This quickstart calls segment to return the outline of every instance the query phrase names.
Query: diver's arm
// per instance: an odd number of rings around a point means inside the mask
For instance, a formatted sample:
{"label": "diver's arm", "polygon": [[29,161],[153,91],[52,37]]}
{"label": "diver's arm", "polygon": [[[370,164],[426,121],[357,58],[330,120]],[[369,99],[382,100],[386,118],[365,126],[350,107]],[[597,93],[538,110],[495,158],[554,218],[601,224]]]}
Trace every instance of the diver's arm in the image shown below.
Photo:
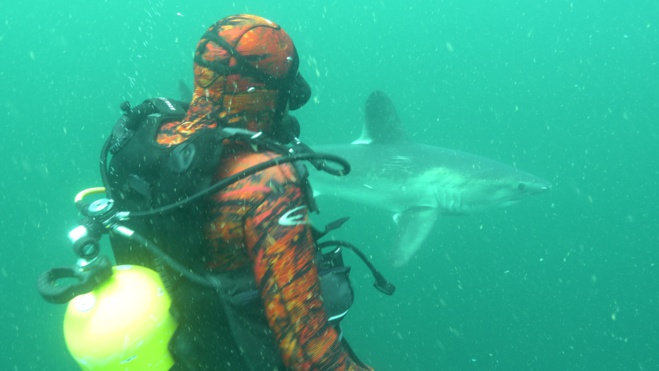
{"label": "diver's arm", "polygon": [[287,184],[269,194],[258,208],[252,210],[245,223],[248,249],[254,261],[254,271],[258,287],[261,293],[268,322],[276,337],[285,365],[295,370],[304,369],[358,370],[364,369],[354,363],[341,345],[337,332],[329,324],[322,302],[316,265],[314,261],[315,253],[305,196],[301,188],[294,184]]}

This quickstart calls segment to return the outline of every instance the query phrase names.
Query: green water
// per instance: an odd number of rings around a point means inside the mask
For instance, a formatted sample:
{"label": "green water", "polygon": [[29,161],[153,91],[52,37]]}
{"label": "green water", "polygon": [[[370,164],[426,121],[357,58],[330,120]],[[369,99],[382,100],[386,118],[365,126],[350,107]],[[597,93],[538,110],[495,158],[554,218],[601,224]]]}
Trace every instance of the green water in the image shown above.
{"label": "green water", "polygon": [[358,298],[343,328],[361,357],[379,370],[659,370],[659,203],[656,199],[659,185],[659,3],[655,1],[384,1],[194,2],[152,1],[42,1],[0,3],[0,112],[1,126],[0,229],[0,370],[72,370],[75,366],[66,351],[61,329],[64,307],[44,303],[35,290],[35,276],[49,268],[75,261],[65,235],[78,221],[71,197],[80,189],[99,184],[98,152],[125,99],[134,103],[158,95],[178,97],[177,80],[191,81],[192,51],[207,26],[223,16],[249,11],[277,21],[293,36],[301,57],[301,70],[315,91],[311,102],[296,114],[303,126],[303,139],[312,144],[348,142],[359,135],[364,100],[373,89],[385,90],[398,105],[399,114],[415,141],[477,153],[516,166],[553,182],[554,190],[508,209],[471,216],[442,218],[414,260],[404,268],[391,268],[386,253],[397,233],[387,213],[321,198],[321,222],[349,214],[353,218],[337,235],[358,244],[399,288],[394,297],[386,297],[371,288],[371,278],[360,264],[352,269]]}

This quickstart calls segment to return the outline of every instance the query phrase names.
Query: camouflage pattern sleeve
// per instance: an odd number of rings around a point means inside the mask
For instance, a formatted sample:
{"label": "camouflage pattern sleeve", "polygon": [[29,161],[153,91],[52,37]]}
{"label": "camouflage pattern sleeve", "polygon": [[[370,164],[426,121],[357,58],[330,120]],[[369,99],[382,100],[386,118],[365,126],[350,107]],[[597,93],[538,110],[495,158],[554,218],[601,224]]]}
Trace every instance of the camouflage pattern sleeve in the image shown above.
{"label": "camouflage pattern sleeve", "polygon": [[276,337],[285,365],[291,369],[300,370],[318,369],[325,370],[361,370],[349,357],[341,345],[337,332],[329,324],[322,303],[316,265],[314,261],[315,250],[310,227],[305,195],[301,187],[292,183],[277,185],[258,207],[248,214],[245,225],[246,247],[254,263],[254,269],[257,285],[261,293],[268,322]]}
{"label": "camouflage pattern sleeve", "polygon": [[[215,245],[209,267],[213,269],[229,270],[248,265],[252,266],[269,325],[275,335],[284,364],[293,370],[363,370],[350,357],[341,344],[338,333],[329,325],[322,301],[315,259],[315,248],[311,233],[306,196],[292,166],[285,164],[270,168],[230,185],[215,196],[214,220],[207,232],[208,237]],[[274,158],[274,153],[236,153],[221,165],[219,177],[224,178],[256,164]]]}

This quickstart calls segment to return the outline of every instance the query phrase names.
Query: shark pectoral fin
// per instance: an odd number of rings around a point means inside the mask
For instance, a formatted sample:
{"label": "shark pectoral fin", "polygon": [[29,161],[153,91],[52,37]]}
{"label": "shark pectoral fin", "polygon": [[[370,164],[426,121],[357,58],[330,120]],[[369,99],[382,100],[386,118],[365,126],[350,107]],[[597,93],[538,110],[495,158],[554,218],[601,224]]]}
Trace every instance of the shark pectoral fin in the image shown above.
{"label": "shark pectoral fin", "polygon": [[426,238],[436,221],[439,214],[438,209],[425,207],[416,207],[418,208],[408,209],[400,213],[394,214],[394,221],[397,222],[399,238],[392,255],[394,265],[401,266],[408,262],[419,249],[421,245]]}

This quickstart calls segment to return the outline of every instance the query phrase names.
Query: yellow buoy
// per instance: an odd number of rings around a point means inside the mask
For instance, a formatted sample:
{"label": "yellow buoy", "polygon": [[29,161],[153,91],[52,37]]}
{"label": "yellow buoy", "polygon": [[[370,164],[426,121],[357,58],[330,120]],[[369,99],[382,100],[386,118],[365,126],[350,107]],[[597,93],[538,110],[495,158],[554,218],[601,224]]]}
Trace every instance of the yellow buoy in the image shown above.
{"label": "yellow buoy", "polygon": [[90,293],[78,296],[69,302],[64,321],[64,331],[66,343],[70,352],[83,370],[125,371],[130,370],[168,370],[174,363],[168,351],[168,343],[176,328],[176,324],[169,311],[171,301],[158,274],[144,267],[123,265],[113,267],[113,275]]}

